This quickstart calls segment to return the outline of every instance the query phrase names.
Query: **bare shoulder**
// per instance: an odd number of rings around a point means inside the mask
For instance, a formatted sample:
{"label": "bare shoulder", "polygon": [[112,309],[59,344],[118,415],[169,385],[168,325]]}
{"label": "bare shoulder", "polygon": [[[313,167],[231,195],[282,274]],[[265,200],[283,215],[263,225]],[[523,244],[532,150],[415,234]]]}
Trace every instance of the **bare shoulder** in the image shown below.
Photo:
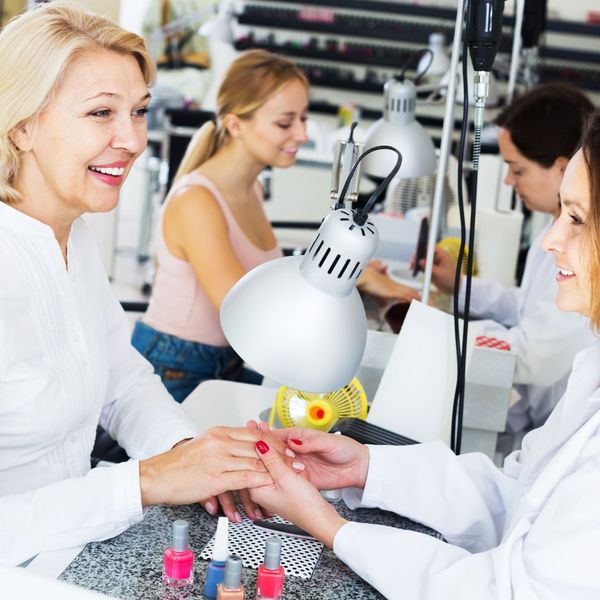
{"label": "bare shoulder", "polygon": [[190,224],[195,222],[200,218],[204,224],[208,221],[214,224],[225,223],[225,218],[219,203],[210,190],[203,186],[199,185],[191,185],[183,188],[175,193],[170,199],[165,211],[165,222],[175,222],[183,224]]}

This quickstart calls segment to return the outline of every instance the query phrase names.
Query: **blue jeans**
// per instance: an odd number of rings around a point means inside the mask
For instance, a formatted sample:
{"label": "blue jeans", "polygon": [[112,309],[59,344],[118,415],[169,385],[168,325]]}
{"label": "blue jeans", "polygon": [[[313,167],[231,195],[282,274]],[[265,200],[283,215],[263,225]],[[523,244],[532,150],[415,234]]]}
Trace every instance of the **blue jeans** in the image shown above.
{"label": "blue jeans", "polygon": [[177,402],[182,402],[195,388],[201,382],[210,379],[222,379],[247,383],[260,384],[263,378],[260,374],[243,366],[243,361],[230,346],[221,347],[208,345],[190,341],[158,331],[142,322],[137,320],[132,337],[132,344],[153,366],[155,371],[161,378],[166,388]]}

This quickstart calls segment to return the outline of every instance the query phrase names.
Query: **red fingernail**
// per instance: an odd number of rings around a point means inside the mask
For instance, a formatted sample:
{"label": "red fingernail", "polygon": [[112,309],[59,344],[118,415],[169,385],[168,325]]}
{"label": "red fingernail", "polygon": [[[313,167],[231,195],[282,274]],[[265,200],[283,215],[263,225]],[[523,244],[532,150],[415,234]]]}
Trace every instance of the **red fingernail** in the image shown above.
{"label": "red fingernail", "polygon": [[301,440],[293,438],[291,438],[290,441],[297,445],[301,445],[304,443]]}
{"label": "red fingernail", "polygon": [[256,443],[256,447],[261,454],[264,454],[268,452],[270,448],[269,447],[267,443],[261,440],[260,440]]}

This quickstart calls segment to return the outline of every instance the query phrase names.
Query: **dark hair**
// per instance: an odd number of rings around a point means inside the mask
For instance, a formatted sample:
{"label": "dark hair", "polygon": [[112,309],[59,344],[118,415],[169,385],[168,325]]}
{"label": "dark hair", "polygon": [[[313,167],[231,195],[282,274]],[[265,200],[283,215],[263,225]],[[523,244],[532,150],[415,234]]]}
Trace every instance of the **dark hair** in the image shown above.
{"label": "dark hair", "polygon": [[581,138],[581,146],[587,170],[589,184],[590,208],[586,223],[588,224],[586,240],[590,245],[590,280],[591,286],[590,295],[591,299],[590,318],[596,331],[600,331],[600,111],[596,110],[589,116]]}
{"label": "dark hair", "polygon": [[495,121],[497,125],[508,130],[512,141],[522,155],[546,168],[550,168],[559,157],[570,158],[578,148],[582,130],[588,116],[594,109],[593,103],[577,88],[564,84],[543,84],[515,100],[499,114]]}

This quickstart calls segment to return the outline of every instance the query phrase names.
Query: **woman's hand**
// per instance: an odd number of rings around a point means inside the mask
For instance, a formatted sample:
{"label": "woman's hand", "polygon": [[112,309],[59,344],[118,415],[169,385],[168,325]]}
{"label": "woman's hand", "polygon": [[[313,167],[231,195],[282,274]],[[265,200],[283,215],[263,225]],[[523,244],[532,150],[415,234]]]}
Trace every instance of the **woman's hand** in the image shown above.
{"label": "woman's hand", "polygon": [[415,299],[420,299],[420,293],[411,287],[405,286],[393,280],[387,273],[387,267],[380,261],[371,261],[364,269],[357,281],[357,287],[361,292],[365,292],[382,300],[396,300],[402,302],[409,302]]}
{"label": "woman's hand", "polygon": [[[452,294],[454,290],[456,265],[453,259],[446,251],[440,248],[435,248],[432,270],[432,281],[441,293]],[[422,259],[419,264],[420,270],[425,271],[425,259]],[[414,256],[411,260],[411,266],[414,260]]]}
{"label": "woman's hand", "polygon": [[272,478],[272,483],[261,487],[253,488],[250,492],[252,499],[261,505],[294,523],[331,548],[337,532],[346,522],[322,496],[316,488],[308,481],[285,464],[280,455],[271,449],[263,439],[256,443],[256,451]]}
{"label": "woman's hand", "polygon": [[347,487],[364,487],[368,471],[369,457],[368,447],[345,436],[300,428],[268,430],[266,424],[257,425],[253,422],[248,422],[249,427],[259,427],[265,436],[271,434],[285,443],[296,455],[294,462],[304,464],[303,474],[320,490],[337,489]]}
{"label": "woman's hand", "polygon": [[[263,432],[242,428],[217,427],[208,431],[205,435],[175,446],[169,451],[140,462],[140,486],[143,506],[158,504],[188,504],[201,501],[210,512],[217,512],[214,497],[218,497],[227,516],[234,521],[239,519],[235,505],[228,491],[266,485],[272,482],[261,461],[256,458],[255,445],[259,438],[266,436]],[[283,454],[286,450],[285,443],[269,436],[269,442]],[[248,513],[252,516],[252,504]]]}

